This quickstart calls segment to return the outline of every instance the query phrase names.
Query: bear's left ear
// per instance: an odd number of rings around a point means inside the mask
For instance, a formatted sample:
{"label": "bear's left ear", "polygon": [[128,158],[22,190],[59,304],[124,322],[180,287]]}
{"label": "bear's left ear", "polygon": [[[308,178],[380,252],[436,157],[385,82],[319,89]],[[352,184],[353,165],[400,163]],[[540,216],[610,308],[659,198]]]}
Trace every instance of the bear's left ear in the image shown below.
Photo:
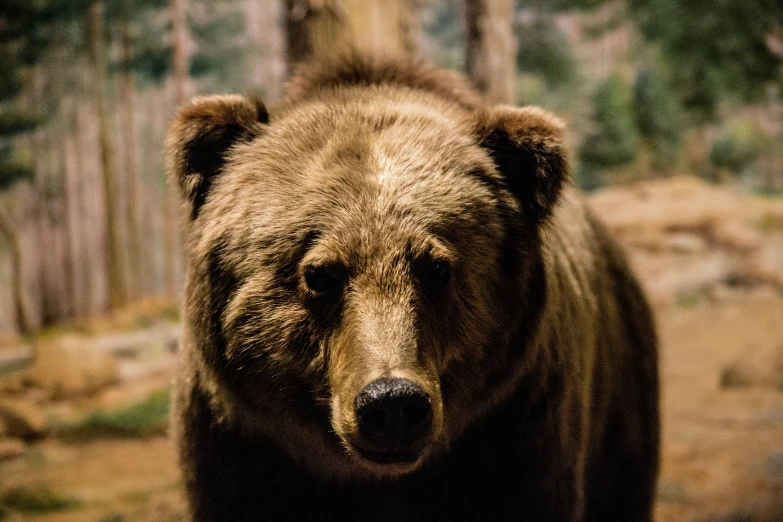
{"label": "bear's left ear", "polygon": [[170,128],[167,143],[167,155],[171,180],[177,185],[188,207],[190,220],[195,220],[213,182],[223,169],[226,154],[231,147],[239,142],[248,141],[261,134],[264,124],[268,123],[268,114],[264,105],[260,100],[236,95],[197,97],[181,110]]}
{"label": "bear's left ear", "polygon": [[504,178],[509,189],[519,201],[526,216],[535,223],[545,220],[551,213],[568,176],[568,164],[564,144],[564,126],[559,119],[540,108],[531,107],[494,106],[479,113],[476,125],[476,137],[480,145],[487,149],[499,172]]}

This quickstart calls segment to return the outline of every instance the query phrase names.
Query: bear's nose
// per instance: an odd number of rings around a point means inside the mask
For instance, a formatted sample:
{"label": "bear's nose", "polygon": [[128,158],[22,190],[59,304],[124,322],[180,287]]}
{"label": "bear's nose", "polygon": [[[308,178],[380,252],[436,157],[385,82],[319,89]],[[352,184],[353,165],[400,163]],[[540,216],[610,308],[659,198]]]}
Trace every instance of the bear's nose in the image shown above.
{"label": "bear's nose", "polygon": [[393,378],[389,379],[378,379],[365,386],[355,398],[355,411],[360,435],[364,441],[380,451],[398,451],[408,449],[428,433],[432,423],[432,411],[429,395],[417,384],[407,379]]}

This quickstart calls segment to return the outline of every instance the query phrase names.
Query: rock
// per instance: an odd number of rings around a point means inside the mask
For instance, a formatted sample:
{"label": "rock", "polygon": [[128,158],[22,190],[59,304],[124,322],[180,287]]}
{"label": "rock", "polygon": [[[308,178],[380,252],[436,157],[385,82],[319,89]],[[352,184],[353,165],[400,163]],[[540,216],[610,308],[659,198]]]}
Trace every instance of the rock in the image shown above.
{"label": "rock", "polygon": [[23,400],[13,399],[0,400],[0,420],[4,424],[8,436],[28,440],[37,438],[43,435],[48,431],[49,427],[48,419],[42,409],[33,403]]}
{"label": "rock", "polygon": [[767,458],[767,462],[766,466],[768,473],[772,476],[776,478],[783,478],[783,451],[776,451],[769,454]]}
{"label": "rock", "polygon": [[0,462],[21,456],[25,450],[25,445],[23,441],[16,439],[4,439],[0,438]]}
{"label": "rock", "polygon": [[76,336],[65,336],[37,345],[35,361],[29,375],[30,381],[35,385],[45,389],[51,398],[71,398],[95,393],[108,386],[118,382],[119,374],[118,364],[110,352],[96,348],[89,339]]}
{"label": "rock", "polygon": [[753,256],[749,256],[737,269],[737,276],[741,282],[749,284],[768,284],[779,289],[783,290],[783,244],[770,242],[766,244],[757,252]]}
{"label": "rock", "polygon": [[705,251],[707,247],[707,244],[703,236],[693,233],[685,232],[671,233],[667,238],[666,243],[668,250],[676,253],[691,254],[697,254]]}
{"label": "rock", "polygon": [[4,375],[0,380],[0,395],[18,395],[23,393],[26,390],[27,372],[24,370],[13,371],[10,375]]}
{"label": "rock", "polygon": [[756,509],[752,506],[742,506],[732,510],[724,514],[718,518],[718,522],[753,522],[758,519]]}
{"label": "rock", "polygon": [[752,356],[746,356],[736,360],[722,369],[720,377],[720,388],[745,387],[759,387],[777,389],[783,388],[783,346],[779,349],[768,353],[767,351],[756,353]]}
{"label": "rock", "polygon": [[737,222],[727,220],[716,224],[713,230],[713,239],[723,247],[733,251],[746,252],[752,251],[758,249],[762,244],[762,238],[760,233],[754,229]]}

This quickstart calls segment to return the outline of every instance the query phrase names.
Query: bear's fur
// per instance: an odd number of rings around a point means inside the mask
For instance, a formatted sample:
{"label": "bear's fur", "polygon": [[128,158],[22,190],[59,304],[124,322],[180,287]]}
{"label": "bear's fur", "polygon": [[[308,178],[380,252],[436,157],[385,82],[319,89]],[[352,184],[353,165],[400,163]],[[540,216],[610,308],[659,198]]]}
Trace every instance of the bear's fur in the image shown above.
{"label": "bear's fur", "polygon": [[[292,79],[282,105],[269,112],[260,101],[237,96],[198,97],[178,115],[168,140],[172,179],[180,187],[186,209],[187,263],[184,334],[173,424],[193,520],[486,521],[651,521],[659,451],[657,340],[650,309],[618,246],[588,210],[569,179],[562,123],[541,109],[486,105],[458,75],[417,63],[352,56],[307,66]],[[409,378],[430,395],[433,424],[424,448],[411,461],[380,463],[362,457],[353,405],[359,389],[381,377]],[[339,272],[339,289],[323,295],[307,287],[304,272],[315,266]],[[433,260],[450,267],[450,280],[434,285]]]}

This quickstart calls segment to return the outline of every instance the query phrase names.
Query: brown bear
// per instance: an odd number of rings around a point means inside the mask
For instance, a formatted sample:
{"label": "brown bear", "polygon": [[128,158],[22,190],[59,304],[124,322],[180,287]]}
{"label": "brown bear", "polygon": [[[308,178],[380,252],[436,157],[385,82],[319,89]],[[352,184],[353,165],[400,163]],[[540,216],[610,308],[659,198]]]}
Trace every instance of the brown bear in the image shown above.
{"label": "brown bear", "polygon": [[173,422],[191,517],[198,521],[651,521],[659,454],[657,343],[651,311],[619,248],[589,211],[569,178],[562,123],[539,108],[487,105],[459,75],[420,63],[354,56],[306,65],[290,82],[284,102],[269,112],[260,101],[239,96],[199,97],[179,113],[169,136],[170,173],[184,195],[187,264],[184,335]]}

